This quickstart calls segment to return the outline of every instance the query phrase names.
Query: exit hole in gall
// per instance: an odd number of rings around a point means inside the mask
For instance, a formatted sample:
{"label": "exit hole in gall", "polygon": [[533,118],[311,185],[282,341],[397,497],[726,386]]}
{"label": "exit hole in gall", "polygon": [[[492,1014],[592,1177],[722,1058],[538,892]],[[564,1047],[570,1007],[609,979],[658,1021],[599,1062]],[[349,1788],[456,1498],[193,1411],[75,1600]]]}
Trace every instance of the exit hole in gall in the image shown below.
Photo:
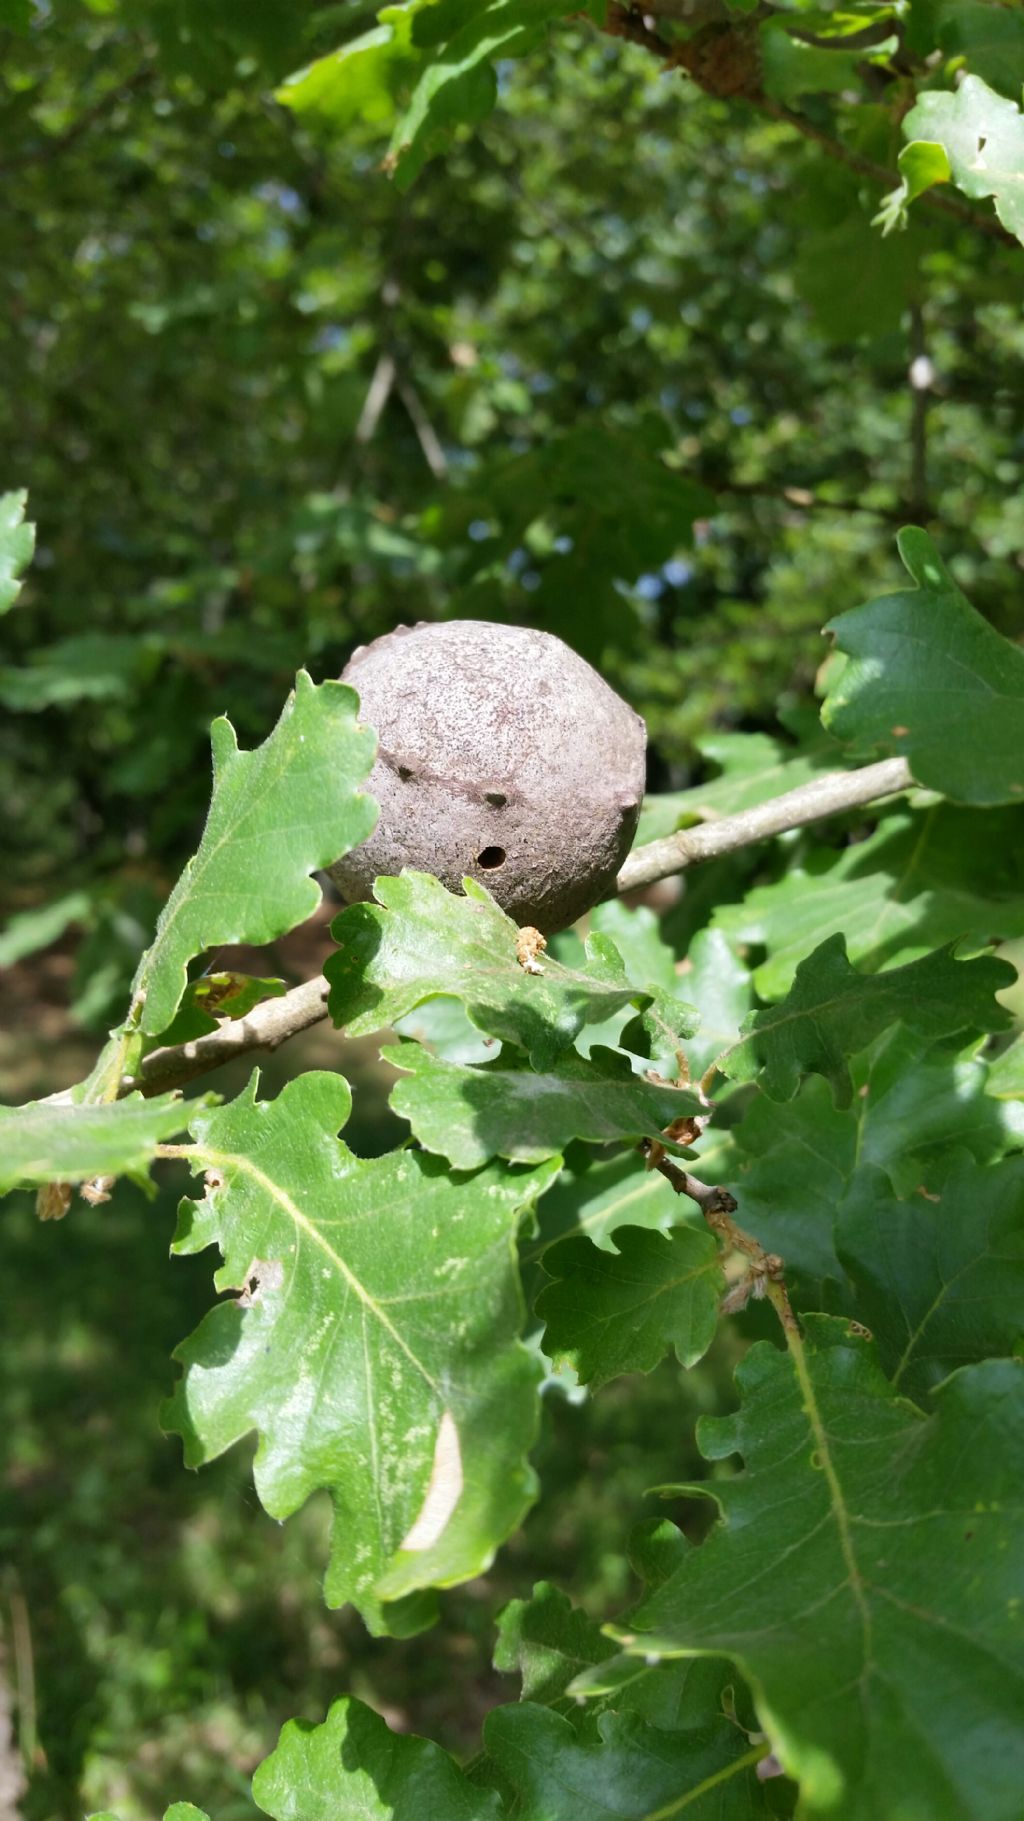
{"label": "exit hole in gall", "polygon": [[477,855],[477,862],[480,867],[486,870],[494,870],[503,865],[506,859],[506,851],[498,846],[487,846]]}

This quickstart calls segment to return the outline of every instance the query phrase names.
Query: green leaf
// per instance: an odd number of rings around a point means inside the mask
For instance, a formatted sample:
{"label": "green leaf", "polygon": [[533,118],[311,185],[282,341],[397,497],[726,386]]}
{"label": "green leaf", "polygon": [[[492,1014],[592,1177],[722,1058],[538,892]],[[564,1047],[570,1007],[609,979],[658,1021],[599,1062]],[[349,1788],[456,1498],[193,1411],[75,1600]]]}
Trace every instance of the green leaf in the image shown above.
{"label": "green leaf", "polygon": [[759,1079],[764,1090],[773,1100],[788,1101],[796,1091],[802,1073],[820,1073],[830,1082],[837,1107],[850,1105],[852,1085],[847,1060],[891,1024],[901,1021],[911,1031],[932,1040],[962,1030],[1001,1030],[1010,1018],[994,997],[1016,977],[1010,965],[991,957],[955,961],[952,944],[908,965],[872,977],[859,974],[848,962],[844,937],[838,933],[820,945],[796,970],[791,992],[779,1004],[752,1014],[745,1023],[741,1040],[719,1058],[720,1071],[737,1082]]}
{"label": "green leaf", "polygon": [[937,43],[948,56],[964,58],[971,73],[1016,100],[1024,83],[1024,18],[1019,12],[988,0],[938,0],[934,7],[934,36],[928,48]]}
{"label": "green leaf", "polygon": [[722,1714],[700,1727],[669,1731],[647,1724],[639,1715],[608,1713],[598,1717],[593,1737],[579,1737],[568,1720],[542,1707],[526,1703],[493,1711],[485,1722],[484,1737],[487,1754],[519,1798],[515,1813],[545,1821],[612,1821],[612,1817],[643,1821],[684,1811],[696,1821],[756,1821],[771,1814],[764,1784],[758,1782],[755,1766],[768,1750],[764,1744],[752,1744],[736,1724]]}
{"label": "green leaf", "polygon": [[699,1443],[710,1460],[742,1454],[744,1471],[713,1486],[723,1519],[636,1613],[631,1650],[726,1654],[748,1674],[770,1743],[788,1773],[800,1779],[802,1813],[875,1821],[882,1815],[981,1821],[1016,1821],[1024,1775],[1024,1742],[1019,1725],[1024,1659],[1019,1623],[1020,1479],[1024,1457],[1024,1377],[1017,1366],[1001,1361],[965,1368],[942,1385],[929,1420],[894,1393],[875,1362],[873,1349],[837,1319],[809,1317],[806,1348],[784,1353],[765,1342],[754,1347],[737,1371],[743,1402],[737,1416],[700,1423]]}
{"label": "green leaf", "polygon": [[688,1040],[685,1047],[692,1078],[699,1078],[726,1046],[733,1042],[752,1006],[751,976],[722,930],[706,928],[699,931],[691,942],[680,972],[679,983],[696,1007],[700,1017],[700,1024],[695,1037]]}
{"label": "green leaf", "polygon": [[658,1231],[667,1231],[683,1217],[679,1199],[659,1172],[647,1170],[638,1154],[630,1151],[603,1158],[581,1145],[572,1147],[562,1173],[543,1201],[541,1213],[541,1244],[528,1248],[531,1257],[558,1238],[576,1232],[584,1233],[599,1247],[611,1250],[614,1230],[625,1225],[642,1225]]}
{"label": "green leaf", "polygon": [[[781,1106],[757,1095],[736,1127],[721,1135],[713,1127],[699,1143],[698,1173],[726,1183],[740,1199],[739,1222],[786,1262],[788,1280],[804,1305],[821,1306],[824,1282],[844,1279],[833,1241],[834,1217],[860,1167],[884,1169],[898,1197],[914,1195],[949,1145],[966,1147],[979,1163],[988,1162],[1024,1142],[1024,1106],[1002,1105],[985,1093],[989,1070],[976,1054],[977,1042],[961,1054],[923,1047],[921,1039],[896,1026],[852,1062],[854,1097],[845,1111],[836,1110],[827,1084],[820,1078],[805,1079],[796,1098]],[[543,1224],[551,1218],[551,1207],[545,1198]],[[561,1182],[553,1193],[556,1200],[564,1192]]]}
{"label": "green leaf", "polygon": [[275,100],[300,116],[329,126],[334,131],[346,130],[359,118],[376,125],[394,117],[401,85],[422,58],[412,43],[412,26],[416,8],[392,6],[384,10],[387,20],[288,78],[277,90]]}
{"label": "green leaf", "polygon": [[989,1071],[988,1092],[995,1097],[1012,1101],[1024,1098],[1024,1034],[1021,1034],[991,1065]]}
{"label": "green leaf", "polygon": [[[413,39],[430,45],[431,56],[392,135],[389,162],[400,188],[408,188],[451,129],[463,124],[474,124],[489,114],[498,91],[493,62],[521,54],[535,45],[545,24],[566,11],[561,0],[444,0],[416,17],[413,26]],[[398,9],[387,9],[384,18]]]}
{"label": "green leaf", "polygon": [[1000,222],[1015,237],[1024,242],[1024,198],[1019,176],[1024,162],[1024,119],[1016,102],[994,92],[979,75],[967,75],[954,93],[926,89],[903,120],[902,129],[908,141],[942,148],[957,187],[970,199],[992,199]]}
{"label": "green leaf", "polygon": [[285,1724],[274,1752],[255,1770],[252,1794],[259,1807],[277,1821],[327,1821],[327,1817],[355,1821],[499,1821],[501,1811],[498,1796],[471,1786],[455,1761],[431,1741],[393,1734],[381,1717],[359,1701],[343,1698],[333,1704],[326,1720],[317,1727],[298,1719]]}
{"label": "green leaf", "polygon": [[447,1157],[457,1169],[472,1169],[496,1155],[522,1162],[536,1162],[559,1153],[575,1137],[601,1142],[655,1137],[676,1118],[702,1110],[695,1095],[634,1075],[625,1056],[602,1047],[591,1051],[589,1058],[570,1055],[542,1074],[504,1058],[480,1067],[464,1067],[438,1059],[412,1042],[385,1048],[381,1057],[408,1075],[391,1092],[393,1110],[409,1121],[415,1137],[428,1151]]}
{"label": "green leaf", "polygon": [[34,713],[53,707],[68,707],[77,703],[127,700],[153,676],[166,650],[162,638],[87,633],[67,638],[32,653],[30,659],[17,668],[0,668],[0,702],[15,712]]}
{"label": "green leaf", "polygon": [[857,1315],[872,1329],[884,1368],[895,1386],[920,1401],[954,1368],[993,1356],[1010,1355],[1024,1332],[1024,1160],[1017,1158],[986,1168],[957,1153],[947,1155],[921,1188],[907,1200],[897,1200],[884,1173],[870,1167],[860,1169],[837,1217],[837,1249],[856,1291]]}
{"label": "green leaf", "polygon": [[527,1049],[534,1067],[544,1072],[573,1041],[585,1023],[599,1021],[638,997],[625,980],[619,958],[609,943],[593,938],[587,943],[588,972],[576,971],[545,955],[542,975],[527,973],[516,958],[517,926],[503,913],[483,887],[467,877],[464,896],[451,894],[431,875],[405,870],[400,877],[375,882],[376,903],[350,905],[331,926],[339,950],[326,961],[330,1017],[352,1037],[393,1025],[424,1001],[442,995],[463,1000],[472,1023],[484,1032]]}
{"label": "green leaf", "polygon": [[334,1136],[350,1110],[350,1090],[339,1075],[311,1072],[290,1081],[274,1102],[256,1101],[256,1076],[237,1102],[193,1121],[196,1166],[207,1170],[206,1199],[184,1204],[175,1249],[184,1254],[217,1242],[225,1258],[214,1283],[243,1295],[217,1305],[176,1353],[187,1369],[166,1411],[167,1426],[183,1436],[189,1465],[212,1459],[255,1428],[261,1437],[255,1468],[257,1491],[271,1516],[288,1517],[319,1487],[329,1489],[336,1512],[326,1590],[329,1605],[355,1599],[371,1623],[381,1624],[380,1600],[396,1601],[420,1588],[451,1584],[481,1572],[531,1501],[534,1481],[525,1459],[536,1425],[536,1366],[516,1339],[521,1315],[512,1248],[518,1217],[551,1180],[553,1166],[525,1173],[498,1166],[469,1177],[450,1177],[436,1159],[401,1151],[368,1162],[357,1158]]}
{"label": "green leaf", "polygon": [[97,1106],[39,1100],[19,1107],[0,1107],[0,1195],[19,1185],[38,1185],[53,1181],[80,1182],[103,1176],[136,1175],[146,1172],[159,1144],[185,1128],[196,1103],[185,1103],[178,1094],[172,1093],[147,1099],[136,1093],[112,1104]]}
{"label": "green leaf", "polygon": [[849,213],[827,229],[805,233],[794,265],[793,282],[827,338],[844,343],[897,330],[916,283],[922,247],[918,228],[888,239],[878,234],[865,216]]}
{"label": "green leaf", "polygon": [[682,1365],[691,1366],[707,1351],[715,1332],[724,1280],[717,1242],[707,1230],[683,1226],[666,1235],[639,1227],[620,1227],[614,1234],[615,1251],[602,1250],[583,1237],[569,1237],[548,1248],[543,1257],[544,1271],[556,1281],[544,1289],[536,1302],[537,1315],[546,1322],[543,1349],[557,1363],[569,1361],[581,1381],[596,1388],[621,1373],[651,1371],[672,1347]]}
{"label": "green leaf", "polygon": [[31,559],[35,544],[35,525],[24,522],[24,512],[28,494],[23,490],[0,495],[0,615],[9,610],[17,598],[21,586],[20,575]]}
{"label": "green leaf", "polygon": [[[843,930],[850,959],[870,971],[914,959],[941,944],[960,937],[972,946],[985,947],[996,936],[1004,939],[1024,934],[1024,809],[977,811],[941,803],[916,813],[903,809],[882,815],[877,828],[868,838],[832,847],[814,845],[802,860],[792,862],[775,882],[753,888],[741,903],[722,906],[714,915],[714,926],[733,942],[763,945],[768,956],[753,972],[754,985],[763,998],[774,999],[789,990],[801,959],[839,927]],[[690,978],[680,982],[701,1002]]]}
{"label": "green leaf", "polygon": [[93,907],[93,901],[87,892],[75,890],[44,905],[12,916],[0,935],[0,968],[9,967],[56,942],[70,925],[87,920]]}
{"label": "green leaf", "polygon": [[1012,802],[1024,794],[1024,653],[1001,636],[970,606],[942,563],[931,538],[913,527],[899,533],[897,547],[916,588],[880,598],[831,620],[825,629],[846,656],[821,708],[824,723],[837,737],[880,746],[906,756],[916,781],[958,801],[982,805]]}
{"label": "green leaf", "polygon": [[[836,38],[834,48],[808,44],[789,35],[785,22],[773,17],[762,26],[760,35],[764,92],[777,101],[792,102],[807,94],[824,93],[838,94],[858,86],[864,54],[862,50],[844,51],[841,38]],[[883,60],[898,47],[899,39],[892,37],[871,46],[871,62]]]}
{"label": "green leaf", "polygon": [[520,1700],[551,1704],[561,1699],[572,1680],[593,1665],[599,1664],[615,1654],[615,1647],[586,1614],[574,1607],[566,1595],[547,1581],[535,1584],[530,1600],[515,1599],[505,1606],[498,1619],[498,1638],[493,1657],[494,1667],[503,1673],[520,1675],[522,1684]]}
{"label": "green leaf", "polygon": [[210,808],[200,847],[176,885],[159,920],[154,941],[141,962],[133,984],[133,1002],[141,1006],[140,1027],[145,1033],[158,1034],[169,1024],[185,991],[187,962],[206,949],[240,941],[259,946],[272,941],[309,916],[320,901],[320,889],[308,876],[360,843],[372,831],[377,807],[358,787],[371,768],[375,744],[373,733],[357,724],[358,698],[348,686],[330,681],[316,687],[302,671],[275,728],[259,748],[241,753],[230,721],[221,717],[212,728],[214,779]]}

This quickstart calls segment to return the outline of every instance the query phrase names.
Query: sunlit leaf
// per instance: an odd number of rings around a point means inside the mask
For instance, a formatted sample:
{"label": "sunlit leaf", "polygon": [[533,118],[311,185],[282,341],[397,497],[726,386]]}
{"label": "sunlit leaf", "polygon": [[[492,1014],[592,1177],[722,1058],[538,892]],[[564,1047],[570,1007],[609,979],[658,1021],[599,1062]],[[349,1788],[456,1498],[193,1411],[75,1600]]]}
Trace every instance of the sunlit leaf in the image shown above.
{"label": "sunlit leaf", "polygon": [[27,495],[24,490],[0,495],[0,614],[5,613],[14,603],[21,588],[20,574],[31,560],[35,543],[35,525],[23,521]]}
{"label": "sunlit leaf", "polygon": [[349,1114],[350,1094],[342,1076],[313,1072],[289,1082],[275,1101],[257,1102],[254,1079],[238,1101],[193,1120],[196,1168],[206,1170],[206,1199],[183,1205],[175,1250],[192,1253],[216,1242],[225,1257],[215,1285],[242,1293],[217,1305],[177,1353],[186,1371],[166,1411],[167,1425],[183,1436],[190,1465],[212,1459],[253,1429],[261,1438],[255,1466],[256,1489],[270,1514],[286,1518],[320,1487],[329,1489],[336,1514],[325,1596],[332,1606],[354,1599],[376,1626],[387,1621],[379,1603],[478,1574],[522,1515],[534,1491],[526,1458],[536,1423],[536,1367],[516,1339],[521,1315],[512,1249],[518,1217],[550,1181],[553,1165],[527,1173],[499,1165],[471,1176],[451,1177],[436,1159],[401,1151],[368,1162],[357,1158],[334,1136]]}
{"label": "sunlit leaf", "polygon": [[465,896],[450,893],[432,876],[405,870],[399,878],[379,879],[375,886],[376,904],[354,904],[340,914],[331,928],[339,949],[324,966],[330,985],[329,1010],[334,1022],[355,1037],[394,1024],[423,1002],[442,995],[463,1001],[473,1024],[486,1033],[526,1049],[535,1068],[547,1069],[587,1022],[598,1021],[635,1000],[637,992],[624,979],[621,963],[610,945],[593,938],[587,947],[587,969],[573,970],[545,955],[542,974],[527,972],[517,957],[518,929],[477,882],[465,880]]}
{"label": "sunlit leaf", "polygon": [[[1009,232],[1024,242],[1024,197],[1021,193],[1020,173],[1024,159],[1024,119],[1016,102],[994,92],[979,75],[969,74],[955,91],[924,90],[901,124],[907,140],[942,147],[955,184],[968,198],[993,200],[998,219]],[[1022,50],[1019,35],[1016,50]]]}
{"label": "sunlit leaf", "polygon": [[502,1809],[497,1795],[472,1786],[453,1759],[432,1742],[391,1732],[382,1718],[359,1701],[342,1698],[333,1704],[326,1720],[319,1726],[293,1719],[283,1728],[275,1751],[255,1770],[252,1793],[259,1807],[277,1821],[324,1821],[330,1816],[361,1821],[467,1821],[499,1821]]}
{"label": "sunlit leaf", "polygon": [[259,748],[241,753],[230,723],[222,718],[213,726],[213,793],[200,847],[171,893],[133,984],[133,998],[141,1007],[141,1030],[156,1035],[170,1023],[185,988],[187,962],[207,948],[242,941],[258,945],[272,941],[308,916],[320,901],[320,887],[308,876],[365,839],[372,829],[377,806],[358,788],[373,764],[374,736],[356,723],[358,704],[355,692],[339,682],[315,686],[302,671],[276,727]]}
{"label": "sunlit leaf", "polygon": [[42,1184],[52,1181],[83,1182],[94,1178],[145,1173],[160,1143],[184,1129],[195,1108],[173,1093],[146,1099],[135,1093],[115,1103],[99,1106],[39,1101],[16,1107],[0,1107],[0,1194],[20,1184]]}
{"label": "sunlit leaf", "polygon": [[391,1106],[411,1124],[414,1135],[427,1150],[446,1157],[459,1169],[472,1169],[496,1155],[522,1162],[536,1162],[562,1151],[574,1137],[600,1142],[656,1136],[675,1119],[702,1111],[695,1095],[634,1075],[626,1058],[608,1049],[592,1050],[589,1058],[568,1055],[543,1075],[515,1063],[515,1056],[475,1068],[444,1062],[412,1042],[383,1049],[383,1058],[407,1074],[391,1092]]}

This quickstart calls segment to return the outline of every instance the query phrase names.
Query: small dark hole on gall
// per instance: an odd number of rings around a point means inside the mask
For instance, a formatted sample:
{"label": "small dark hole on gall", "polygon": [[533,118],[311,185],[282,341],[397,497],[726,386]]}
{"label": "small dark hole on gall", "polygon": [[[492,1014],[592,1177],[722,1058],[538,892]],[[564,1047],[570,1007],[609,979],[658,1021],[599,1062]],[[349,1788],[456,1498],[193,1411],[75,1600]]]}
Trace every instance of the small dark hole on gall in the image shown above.
{"label": "small dark hole on gall", "polygon": [[501,808],[505,806],[507,802],[507,796],[503,792],[496,790],[485,792],[485,801],[492,806],[497,808]]}
{"label": "small dark hole on gall", "polygon": [[477,855],[477,862],[480,867],[486,870],[496,869],[503,865],[506,859],[506,853],[503,848],[496,846],[488,846]]}
{"label": "small dark hole on gall", "polygon": [[398,776],[401,781],[408,781],[413,778],[414,774],[410,767],[403,765],[399,765],[398,770]]}

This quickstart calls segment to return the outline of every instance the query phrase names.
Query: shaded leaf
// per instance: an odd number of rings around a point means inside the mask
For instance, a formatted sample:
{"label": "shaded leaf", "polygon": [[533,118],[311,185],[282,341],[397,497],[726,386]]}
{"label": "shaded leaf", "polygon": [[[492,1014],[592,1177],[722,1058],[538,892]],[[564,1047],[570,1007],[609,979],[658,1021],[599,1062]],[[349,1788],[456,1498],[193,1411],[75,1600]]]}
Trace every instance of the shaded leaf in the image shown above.
{"label": "shaded leaf", "polygon": [[[872,601],[835,618],[825,627],[846,659],[831,682],[822,710],[823,723],[839,738],[875,745],[905,756],[917,781],[958,801],[982,805],[1012,802],[1024,795],[1024,655],[972,609],[943,564],[929,535],[910,527],[898,534],[898,549],[916,587]],[[975,79],[967,78],[957,97],[958,101]],[[924,100],[954,100],[950,97],[932,95]]]}
{"label": "shaded leaf", "polygon": [[548,1248],[543,1257],[544,1271],[556,1280],[542,1291],[536,1302],[537,1315],[546,1323],[543,1347],[550,1358],[571,1363],[580,1380],[596,1387],[625,1372],[652,1370],[672,1347],[682,1365],[690,1366],[705,1354],[715,1332],[724,1280],[716,1239],[705,1229],[683,1226],[666,1235],[639,1227],[620,1227],[614,1234],[615,1251],[601,1250],[584,1237],[569,1237]]}
{"label": "shaded leaf", "polygon": [[989,1067],[988,1092],[995,1097],[1012,1101],[1024,1098],[1024,1034],[1021,1034]]}
{"label": "shaded leaf", "polygon": [[516,1792],[519,1814],[551,1821],[650,1821],[654,1815],[685,1811],[695,1821],[749,1821],[772,1814],[763,1784],[759,1783],[754,1767],[768,1749],[762,1744],[751,1745],[743,1731],[722,1715],[699,1728],[668,1732],[648,1724],[639,1715],[608,1713],[597,1717],[595,1737],[579,1738],[568,1721],[547,1709],[526,1703],[497,1709],[487,1717],[484,1734],[487,1755]]}
{"label": "shaded leaf", "polygon": [[612,946],[595,938],[586,945],[587,971],[570,969],[545,955],[543,975],[528,974],[516,958],[517,928],[481,885],[467,878],[465,896],[449,893],[435,878],[406,869],[398,878],[378,879],[374,888],[377,903],[351,905],[336,918],[331,931],[339,946],[324,967],[330,983],[329,1015],[353,1037],[394,1024],[424,1001],[440,996],[462,999],[472,1023],[482,1031],[527,1049],[534,1067],[544,1071],[569,1046],[585,1023],[602,1019],[636,998]]}
{"label": "shaded leaf", "polygon": [[348,686],[330,681],[316,687],[302,671],[275,728],[259,748],[240,753],[230,721],[221,717],[212,728],[214,778],[210,809],[200,846],[176,885],[159,920],[153,944],[141,961],[133,986],[133,1001],[141,1006],[141,1030],[156,1035],[169,1024],[185,989],[187,962],[207,948],[237,942],[265,945],[305,919],[320,903],[320,888],[309,876],[361,842],[372,831],[377,807],[358,787],[372,766],[375,741],[371,732],[357,724],[358,698]]}
{"label": "shaded leaf", "polygon": [[612,1234],[623,1225],[639,1225],[666,1232],[684,1216],[684,1208],[660,1173],[648,1170],[636,1152],[620,1152],[606,1158],[579,1145],[571,1148],[565,1166],[554,1187],[546,1194],[540,1210],[541,1242],[527,1249],[530,1257],[558,1238],[579,1231],[603,1249],[612,1249]]}
{"label": "shaded leaf", "polygon": [[782,1101],[792,1098],[802,1073],[820,1073],[830,1082],[837,1107],[850,1105],[852,1086],[847,1060],[893,1023],[900,1021],[913,1033],[933,1039],[962,1030],[1000,1030],[1010,1019],[994,995],[1012,982],[1015,970],[991,956],[957,962],[951,944],[905,966],[872,977],[859,974],[848,962],[844,937],[838,934],[821,944],[796,970],[790,993],[779,1004],[754,1013],[745,1023],[742,1038],[719,1059],[720,1071],[737,1082],[758,1079],[770,1098]]}
{"label": "shaded leaf", "polygon": [[16,600],[21,588],[21,573],[31,560],[35,544],[35,526],[23,520],[28,494],[23,490],[0,495],[0,615],[9,610]]}
{"label": "shaded leaf", "polygon": [[413,39],[429,46],[430,58],[393,133],[388,160],[401,189],[411,184],[446,132],[461,124],[474,124],[491,111],[498,90],[493,65],[496,59],[520,55],[534,46],[544,25],[565,11],[561,0],[476,0],[460,4],[458,0],[443,0],[413,21]]}
{"label": "shaded leaf", "polygon": [[[836,849],[814,845],[804,860],[791,864],[779,879],[751,890],[742,902],[717,909],[713,925],[735,942],[764,945],[768,957],[754,970],[754,986],[763,997],[775,998],[787,990],[804,955],[839,928],[844,932],[850,959],[871,969],[913,958],[957,937],[983,948],[993,939],[1024,934],[1024,809],[976,811],[941,803],[916,813],[903,809],[883,815],[871,836]],[[698,992],[688,977],[683,984],[700,1004]]]}
{"label": "shaded leaf", "polygon": [[885,239],[873,227],[866,216],[851,212],[829,227],[804,234],[792,277],[799,293],[813,313],[819,328],[829,339],[842,342],[885,334],[898,328],[916,282],[922,247],[918,229]]}
{"label": "shaded leaf", "polygon": [[677,1117],[702,1111],[697,1096],[635,1076],[625,1058],[609,1049],[592,1050],[589,1059],[569,1054],[543,1075],[504,1059],[478,1067],[462,1067],[436,1058],[415,1043],[384,1048],[381,1056],[408,1076],[393,1088],[390,1099],[393,1110],[409,1121],[414,1135],[428,1151],[445,1156],[459,1169],[472,1169],[495,1155],[523,1162],[536,1162],[559,1153],[574,1137],[599,1142],[656,1136]]}
{"label": "shaded leaf", "polygon": [[159,1144],[185,1128],[197,1104],[184,1102],[178,1094],[171,1093],[146,1099],[138,1093],[102,1107],[41,1100],[19,1107],[0,1107],[0,1194],[20,1184],[36,1185],[54,1181],[79,1182],[102,1176],[137,1175],[146,1172]]}
{"label": "shaded leaf", "polygon": [[836,1237],[839,1255],[854,1287],[858,1318],[871,1327],[884,1367],[896,1387],[919,1400],[957,1367],[989,1357],[1011,1354],[1024,1331],[1024,1160],[1019,1158],[984,1167],[954,1152],[929,1174],[928,1186],[899,1201],[882,1171],[868,1166],[859,1169],[838,1215]]}
{"label": "shaded leaf", "polygon": [[327,1817],[356,1821],[451,1821],[499,1821],[501,1810],[497,1795],[472,1787],[452,1758],[433,1743],[417,1737],[392,1733],[382,1718],[359,1701],[343,1698],[333,1704],[326,1720],[317,1727],[299,1719],[286,1723],[274,1752],[255,1770],[252,1793],[259,1807],[277,1821],[327,1821]]}
{"label": "shaded leaf", "polygon": [[515,1599],[503,1608],[498,1621],[498,1637],[493,1659],[495,1669],[521,1677],[521,1700],[550,1704],[560,1700],[571,1681],[585,1669],[615,1654],[615,1646],[586,1614],[574,1607],[566,1594],[544,1580],[535,1585],[529,1600]]}
{"label": "shaded leaf", "polygon": [[712,1128],[698,1144],[700,1173],[725,1182],[739,1198],[741,1224],[786,1261],[788,1282],[803,1306],[821,1307],[828,1281],[840,1285],[845,1277],[834,1248],[833,1229],[836,1214],[860,1167],[884,1169],[898,1196],[912,1196],[949,1145],[964,1146],[982,1164],[1024,1142],[1024,1107],[1000,1105],[985,1093],[989,1070],[976,1054],[977,1043],[958,1055],[937,1047],[926,1051],[919,1038],[897,1026],[851,1063],[855,1093],[847,1109],[837,1110],[824,1079],[805,1079],[796,1098],[782,1105],[755,1096],[741,1121],[723,1134]]}
{"label": "shaded leaf", "polygon": [[791,1353],[760,1342],[737,1369],[743,1400],[737,1416],[701,1422],[698,1440],[710,1460],[741,1453],[745,1470],[714,1485],[723,1520],[636,1613],[633,1650],[725,1653],[748,1674],[771,1745],[789,1774],[799,1778],[806,1815],[843,1815],[843,1821],[876,1821],[881,1814],[973,1821],[1015,1821],[1024,1771],[1024,1743],[1018,1721],[1024,1683],[1024,1651],[1019,1628],[1021,1527],[1018,1492],[1024,1449],[1024,1377],[1015,1365],[1001,1361],[965,1368],[942,1385],[929,1420],[895,1394],[877,1366],[872,1348],[833,1317],[809,1317],[806,1349]]}
{"label": "shaded leaf", "polygon": [[193,1120],[196,1166],[207,1171],[206,1199],[183,1205],[175,1249],[184,1254],[218,1243],[225,1258],[214,1283],[243,1295],[217,1305],[175,1354],[187,1368],[165,1412],[167,1426],[183,1436],[189,1465],[212,1459],[254,1428],[261,1434],[254,1480],[270,1515],[286,1518],[320,1487],[330,1490],[336,1516],[325,1592],[330,1606],[354,1599],[374,1625],[382,1622],[378,1603],[479,1573],[530,1502],[534,1481],[525,1459],[536,1425],[536,1367],[516,1339],[521,1316],[512,1245],[520,1212],[545,1188],[553,1170],[513,1171],[504,1166],[453,1179],[435,1159],[403,1151],[370,1161],[355,1158],[334,1135],[350,1112],[350,1091],[341,1076],[312,1071],[289,1082],[274,1102],[255,1101],[256,1076],[238,1101]]}

